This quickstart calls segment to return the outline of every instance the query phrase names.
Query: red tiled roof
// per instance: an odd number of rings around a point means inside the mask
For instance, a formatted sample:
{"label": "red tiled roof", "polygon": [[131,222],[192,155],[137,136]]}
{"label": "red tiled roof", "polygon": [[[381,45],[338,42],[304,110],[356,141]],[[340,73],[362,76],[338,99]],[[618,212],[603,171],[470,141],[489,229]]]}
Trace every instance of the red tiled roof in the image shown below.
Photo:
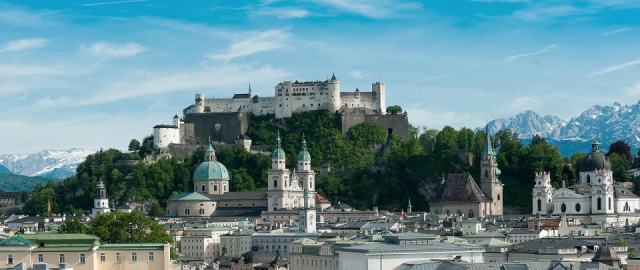
{"label": "red tiled roof", "polygon": [[315,195],[315,203],[318,204],[330,204],[330,201],[325,198],[319,194],[317,192]]}

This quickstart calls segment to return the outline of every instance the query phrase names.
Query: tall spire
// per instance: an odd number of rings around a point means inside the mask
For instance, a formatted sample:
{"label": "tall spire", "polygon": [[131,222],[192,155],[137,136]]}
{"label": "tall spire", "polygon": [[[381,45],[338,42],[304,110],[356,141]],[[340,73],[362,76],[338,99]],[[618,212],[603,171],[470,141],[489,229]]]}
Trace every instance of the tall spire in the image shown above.
{"label": "tall spire", "polygon": [[249,97],[253,96],[252,95],[252,91],[250,83],[249,82],[249,87],[248,91],[249,93]]}
{"label": "tall spire", "polygon": [[491,142],[491,138],[488,130],[489,126],[487,123],[486,130],[486,135],[484,148],[482,154],[485,155],[489,154],[490,155],[495,155],[495,151],[493,150]]}
{"label": "tall spire", "polygon": [[279,134],[280,136],[279,131],[278,129],[277,133],[276,148],[281,148],[281,140]]}

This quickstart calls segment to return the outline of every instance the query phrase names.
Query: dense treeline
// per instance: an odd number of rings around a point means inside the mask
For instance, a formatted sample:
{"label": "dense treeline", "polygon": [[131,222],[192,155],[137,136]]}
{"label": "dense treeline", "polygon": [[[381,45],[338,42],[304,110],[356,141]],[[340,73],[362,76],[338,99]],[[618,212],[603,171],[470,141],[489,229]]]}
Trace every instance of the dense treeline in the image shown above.
{"label": "dense treeline", "polygon": [[[294,115],[287,120],[275,120],[273,115],[252,117],[252,123],[247,133],[255,145],[267,145],[273,151],[278,132],[287,157],[287,168],[296,168],[297,155],[304,135],[312,160],[312,168],[318,172],[323,164],[331,164],[332,173],[325,179],[317,178],[317,191],[335,203],[339,201],[349,203],[358,208],[366,208],[370,202],[383,209],[403,209],[410,198],[415,210],[428,210],[427,199],[438,191],[442,177],[452,173],[469,172],[479,182],[479,162],[486,136],[483,130],[474,131],[467,128],[456,129],[447,126],[440,130],[417,127],[410,127],[410,137],[404,140],[394,135],[390,138],[383,128],[365,123],[353,127],[342,137],[340,116],[326,111],[317,111]],[[156,162],[146,163],[139,160],[153,152],[146,137],[141,145],[136,139],[129,144],[130,153],[122,153],[115,149],[101,150],[89,157],[77,168],[77,174],[62,181],[36,185],[31,199],[27,201],[24,211],[29,214],[46,214],[49,202],[53,213],[78,213],[91,208],[96,185],[101,179],[107,187],[109,196],[117,206],[127,201],[144,201],[150,203],[149,208],[156,215],[160,215],[166,200],[182,192],[193,191],[192,176],[196,167],[203,161],[205,151],[201,150],[186,158],[162,158]],[[581,160],[587,154],[579,152],[568,158],[562,158],[557,147],[538,137],[534,137],[528,145],[524,145],[513,130],[503,130],[490,137],[497,152],[497,160],[502,173],[500,178],[505,184],[505,203],[528,212],[531,206],[531,192],[535,171],[550,171],[553,185],[559,187],[564,179],[567,186],[576,183]],[[262,154],[252,154],[240,147],[216,147],[217,158],[230,170],[230,191],[266,190],[266,170],[270,168],[270,157]],[[608,149],[615,180],[628,180],[626,170],[638,164],[625,142],[616,142]],[[463,162],[457,155],[447,153],[454,150],[468,150],[472,163]],[[386,166],[378,182],[371,170],[372,165],[382,163]],[[120,162],[137,162],[135,167],[117,166]],[[640,190],[640,183],[636,183],[636,194]]]}

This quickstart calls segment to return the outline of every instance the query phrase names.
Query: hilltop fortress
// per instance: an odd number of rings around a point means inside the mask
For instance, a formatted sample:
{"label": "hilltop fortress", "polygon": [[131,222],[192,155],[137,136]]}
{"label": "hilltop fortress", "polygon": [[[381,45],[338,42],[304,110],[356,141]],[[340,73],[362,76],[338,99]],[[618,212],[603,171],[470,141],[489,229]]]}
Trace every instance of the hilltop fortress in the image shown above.
{"label": "hilltop fortress", "polygon": [[274,114],[276,119],[289,118],[295,113],[300,113],[319,110],[341,113],[342,117],[342,134],[346,134],[349,128],[358,124],[366,122],[381,126],[390,132],[405,138],[409,136],[409,127],[407,114],[387,115],[385,101],[385,84],[378,82],[372,83],[371,92],[361,92],[358,88],[353,92],[340,92],[340,80],[333,75],[330,79],[323,81],[310,81],[306,82],[292,81],[286,81],[279,83],[275,86],[273,97],[266,97],[252,96],[250,86],[248,93],[236,94],[231,98],[215,99],[206,99],[204,94],[196,94],[194,103],[183,110],[183,118],[174,116],[172,125],[158,125],[154,127],[154,146],[163,149],[169,149],[172,155],[194,151],[187,146],[203,145],[210,139],[219,144],[240,144],[249,150],[251,143],[250,139],[245,134],[249,128],[251,115],[261,115]]}

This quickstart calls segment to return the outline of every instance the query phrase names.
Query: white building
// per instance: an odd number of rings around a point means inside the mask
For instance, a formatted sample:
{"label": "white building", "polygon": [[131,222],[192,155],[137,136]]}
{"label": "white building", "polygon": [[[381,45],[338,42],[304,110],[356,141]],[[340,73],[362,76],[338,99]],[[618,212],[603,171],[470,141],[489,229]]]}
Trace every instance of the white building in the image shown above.
{"label": "white building", "polygon": [[265,251],[275,252],[279,250],[283,258],[290,259],[290,243],[299,239],[307,238],[316,241],[318,241],[321,233],[257,233],[253,235],[252,240],[253,241],[252,245],[255,246],[263,247]]}
{"label": "white building", "polygon": [[252,241],[252,237],[256,232],[251,229],[240,229],[242,230],[237,230],[225,235],[220,236],[220,240],[221,250],[226,251],[226,255],[237,257],[247,252],[251,251]]}
{"label": "white building", "polygon": [[526,230],[522,229],[524,230],[513,230],[507,233],[509,243],[520,243],[528,241],[542,238],[547,237],[549,236],[547,231],[545,230]]}
{"label": "white building", "polygon": [[[310,208],[315,208],[315,173],[311,168],[311,158],[306,146],[306,142],[303,138],[302,149],[298,155],[298,168],[290,174],[286,166],[286,155],[284,151],[281,147],[281,141],[279,135],[276,142],[276,148],[272,153],[272,168],[267,171],[268,177],[268,211],[275,211],[279,209],[301,209],[305,207],[306,202]],[[310,196],[305,199],[304,192],[308,192]]]}
{"label": "white building", "polygon": [[205,99],[204,94],[196,94],[195,104],[185,109],[184,113],[225,112],[235,112],[240,110],[257,115],[275,114],[276,118],[285,118],[290,117],[295,113],[318,110],[326,110],[333,112],[340,110],[346,111],[353,110],[379,114],[386,114],[385,99],[385,85],[379,82],[373,83],[371,92],[360,92],[359,88],[352,92],[340,92],[340,81],[333,75],[330,80],[302,82],[294,81],[284,81],[275,86],[274,97],[264,97],[252,96],[251,86],[247,94],[237,94],[229,99]]}
{"label": "white building", "polygon": [[386,242],[344,248],[338,251],[339,255],[339,269],[344,270],[387,269],[393,269],[407,262],[421,260],[451,260],[458,256],[464,261],[476,263],[483,263],[483,256],[484,248],[479,246],[458,244],[443,242],[435,242],[436,236],[434,235],[414,233],[401,233],[397,234],[384,236]]}
{"label": "white building", "polygon": [[93,206],[91,217],[95,217],[100,214],[104,214],[105,213],[110,212],[109,203],[108,196],[107,198],[106,186],[100,180],[100,182],[96,187],[96,196],[94,199],[94,208]]}
{"label": "white building", "polygon": [[533,215],[539,214],[544,215],[550,213],[557,216],[566,215],[582,221],[594,222],[608,226],[621,226],[638,222],[639,217],[635,213],[640,207],[640,198],[628,189],[619,184],[614,182],[613,175],[608,157],[599,150],[599,144],[596,140],[592,144],[592,152],[583,158],[581,163],[578,184],[566,188],[563,181],[563,187],[556,190],[551,185],[550,173],[536,173],[535,184],[533,191]]}

